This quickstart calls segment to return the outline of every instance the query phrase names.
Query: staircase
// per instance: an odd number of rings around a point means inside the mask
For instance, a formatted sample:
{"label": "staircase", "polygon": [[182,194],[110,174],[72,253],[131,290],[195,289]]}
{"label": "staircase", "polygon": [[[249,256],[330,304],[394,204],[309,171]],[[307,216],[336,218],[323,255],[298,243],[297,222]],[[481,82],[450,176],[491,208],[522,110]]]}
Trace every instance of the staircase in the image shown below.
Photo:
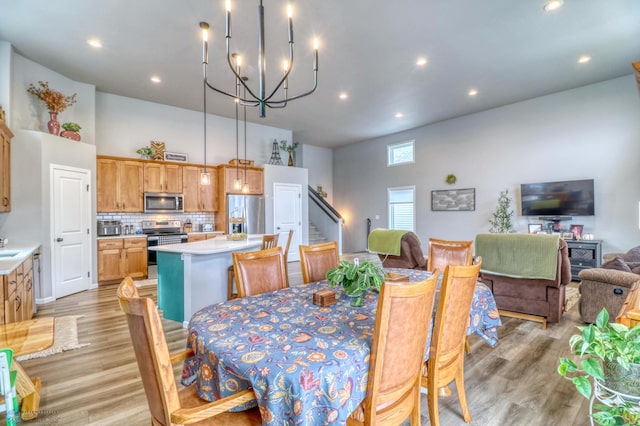
{"label": "staircase", "polygon": [[318,230],[312,223],[309,223],[309,236],[308,234],[309,245],[310,245],[327,242],[328,241]]}

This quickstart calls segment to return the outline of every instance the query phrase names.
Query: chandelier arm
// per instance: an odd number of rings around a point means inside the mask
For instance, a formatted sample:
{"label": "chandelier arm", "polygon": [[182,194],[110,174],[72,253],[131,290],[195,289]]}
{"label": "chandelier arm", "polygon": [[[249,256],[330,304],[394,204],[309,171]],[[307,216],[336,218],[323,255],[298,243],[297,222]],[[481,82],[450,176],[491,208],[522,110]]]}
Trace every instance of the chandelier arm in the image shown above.
{"label": "chandelier arm", "polygon": [[212,90],[223,95],[236,99],[239,99],[241,103],[242,102],[248,103],[248,107],[249,106],[258,106],[256,105],[249,105],[249,104],[254,103],[258,104],[257,103],[254,99],[250,99],[238,98],[236,95],[228,93],[222,90],[218,89],[212,85],[206,80],[205,79],[205,84]]}
{"label": "chandelier arm", "polygon": [[292,101],[309,95],[313,93],[317,88],[318,84],[317,75],[317,70],[314,73],[314,85],[312,89],[305,93],[300,94],[293,97],[290,97],[286,99],[280,100],[270,101],[265,104],[271,108],[280,108],[276,105],[285,104],[285,106],[288,101]]}
{"label": "chandelier arm", "polygon": [[[282,86],[287,79],[293,67],[294,55],[294,43],[289,41],[289,47],[290,47],[288,67],[286,72],[278,84],[274,89],[269,96],[264,99],[265,103],[269,103],[270,100]],[[286,92],[285,97],[286,99]]]}
{"label": "chandelier arm", "polygon": [[[261,99],[252,92],[252,91],[246,84],[240,75],[234,67],[231,60],[230,45],[230,41],[231,37],[228,37],[226,40],[227,62],[230,69],[236,78],[255,100],[259,100]],[[244,98],[240,98],[238,93],[238,96],[232,96],[246,102],[248,100]]]}

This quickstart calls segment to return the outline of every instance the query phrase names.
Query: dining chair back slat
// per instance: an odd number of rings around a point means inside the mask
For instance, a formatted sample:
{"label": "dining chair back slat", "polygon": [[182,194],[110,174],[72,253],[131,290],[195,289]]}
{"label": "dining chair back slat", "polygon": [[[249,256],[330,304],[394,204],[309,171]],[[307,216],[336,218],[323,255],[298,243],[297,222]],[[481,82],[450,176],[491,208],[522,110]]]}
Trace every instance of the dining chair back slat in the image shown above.
{"label": "dining chair back slat", "polygon": [[243,297],[250,296],[285,288],[287,287],[287,283],[283,252],[281,247],[277,246],[273,248],[251,252],[232,252],[235,276],[238,292],[238,297]]}
{"label": "dining chair back slat", "polygon": [[325,280],[326,272],[332,268],[338,266],[339,260],[339,254],[338,245],[336,241],[311,245],[299,245],[301,268],[303,283],[307,283]]}
{"label": "dining chair back slat", "polygon": [[[235,277],[234,267],[232,263],[232,265],[228,267],[227,274],[227,300],[231,300],[237,298],[238,294],[233,292],[233,284]],[[279,238],[279,234],[264,234],[262,237],[261,250],[272,248],[277,246]],[[286,260],[286,254],[285,256],[285,262]]]}
{"label": "dining chair back slat", "polygon": [[433,275],[430,279],[418,282],[383,283],[379,297],[369,367],[366,398],[347,420],[347,425],[399,424],[409,416],[412,425],[416,426],[420,424],[420,375],[425,352],[427,337],[431,324],[438,275]]}
{"label": "dining chair back slat", "polygon": [[280,234],[264,234],[262,238],[262,242],[261,249],[263,250],[276,247],[278,245],[279,235]]}
{"label": "dining chair back slat", "polygon": [[422,385],[428,389],[428,402],[431,424],[435,426],[439,425],[438,402],[439,389],[455,381],[459,400],[462,410],[464,420],[468,423],[472,422],[467,403],[464,382],[464,351],[466,335],[473,297],[482,261],[480,256],[473,266],[447,266],[441,284],[431,340],[429,359],[423,369]]}
{"label": "dining chair back slat", "polygon": [[444,271],[446,267],[450,265],[457,266],[467,266],[472,264],[472,249],[473,241],[458,241],[442,240],[429,238],[428,249],[427,270],[432,272],[435,270]]}
{"label": "dining chair back slat", "polygon": [[[136,358],[152,418],[152,425],[171,426],[202,421],[199,425],[248,424],[256,425],[261,423],[257,409],[239,413],[230,413],[226,411],[253,400],[256,396],[251,389],[240,392],[230,397],[224,398],[212,403],[201,399],[195,394],[195,384],[178,392],[172,364],[159,313],[153,299],[140,297],[133,281],[130,277],[126,277],[117,288],[117,295],[122,311],[125,313]],[[183,360],[187,356],[180,356],[175,359]]]}

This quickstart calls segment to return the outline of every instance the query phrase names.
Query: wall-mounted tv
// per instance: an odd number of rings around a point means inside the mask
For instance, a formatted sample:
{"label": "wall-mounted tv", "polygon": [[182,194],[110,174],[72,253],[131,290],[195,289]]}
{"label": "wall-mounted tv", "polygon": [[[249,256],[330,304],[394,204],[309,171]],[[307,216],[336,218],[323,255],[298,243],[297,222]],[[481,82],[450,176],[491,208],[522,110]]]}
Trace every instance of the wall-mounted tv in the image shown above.
{"label": "wall-mounted tv", "polygon": [[594,179],[586,180],[564,181],[525,184],[521,184],[521,190],[522,216],[590,216],[594,215]]}

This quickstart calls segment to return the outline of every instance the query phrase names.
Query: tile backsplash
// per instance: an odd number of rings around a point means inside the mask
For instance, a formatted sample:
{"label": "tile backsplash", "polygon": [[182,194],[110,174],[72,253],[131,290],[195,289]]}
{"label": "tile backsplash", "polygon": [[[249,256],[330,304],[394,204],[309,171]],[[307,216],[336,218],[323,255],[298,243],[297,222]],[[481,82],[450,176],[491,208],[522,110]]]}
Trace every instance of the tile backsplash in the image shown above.
{"label": "tile backsplash", "polygon": [[98,213],[95,220],[117,220],[121,221],[123,227],[130,224],[133,227],[134,233],[141,233],[142,221],[155,220],[180,220],[183,224],[188,220],[192,222],[194,232],[200,230],[200,224],[207,223],[215,224],[215,213],[203,213],[205,212],[195,213],[167,214],[152,214],[115,212],[113,213]]}

